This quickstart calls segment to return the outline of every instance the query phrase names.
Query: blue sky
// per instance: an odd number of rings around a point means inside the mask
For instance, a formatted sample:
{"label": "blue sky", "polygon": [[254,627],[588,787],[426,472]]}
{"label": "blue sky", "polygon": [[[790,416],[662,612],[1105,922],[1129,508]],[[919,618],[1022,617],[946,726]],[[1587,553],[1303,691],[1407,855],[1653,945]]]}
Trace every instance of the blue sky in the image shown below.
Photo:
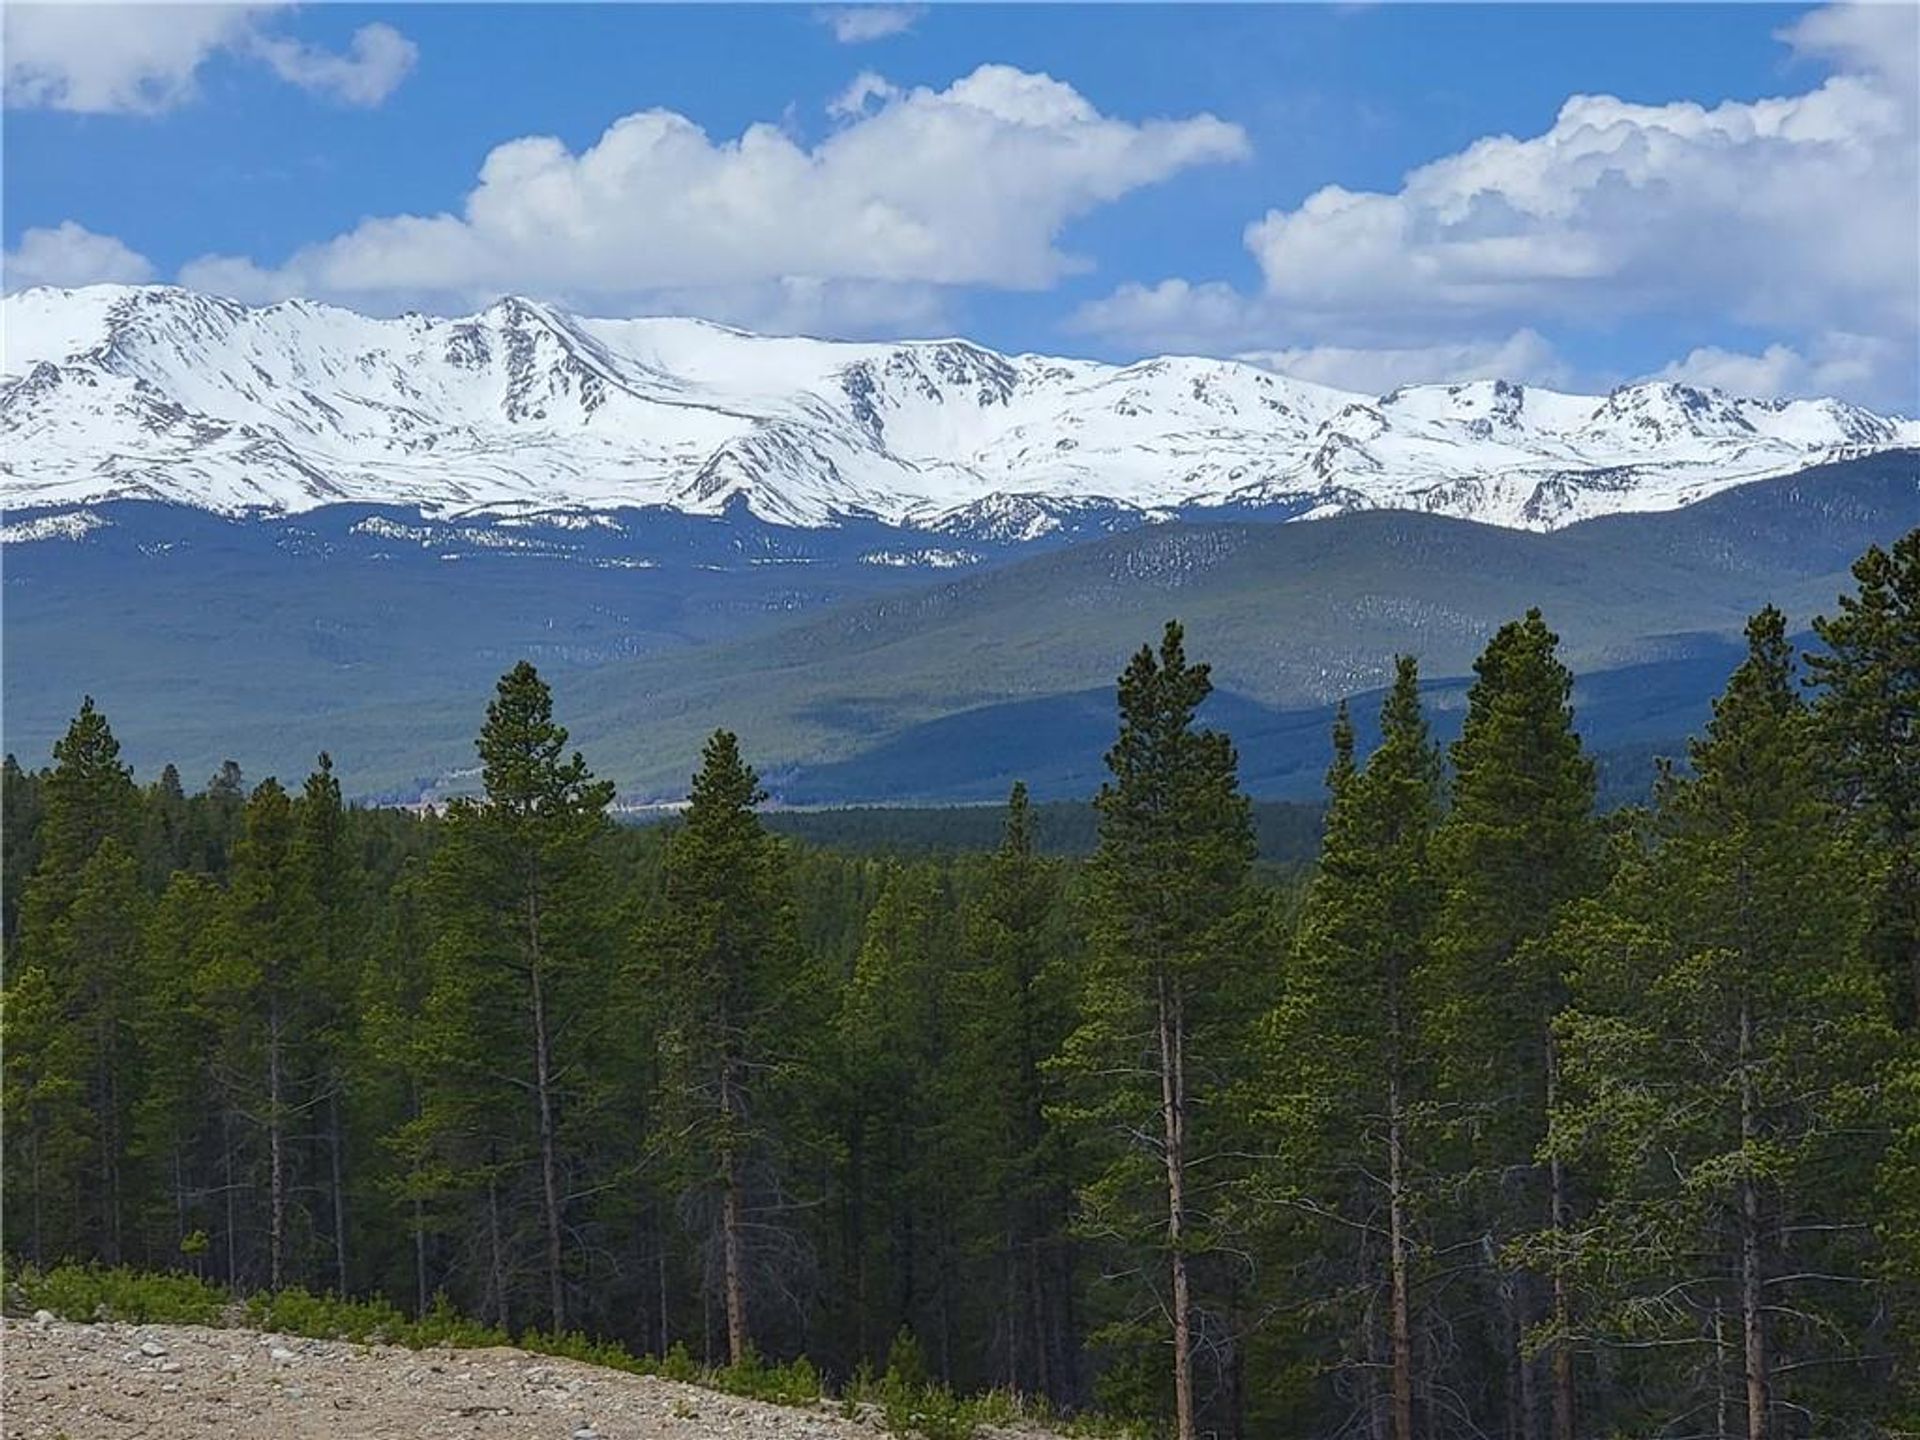
{"label": "blue sky", "polygon": [[376,311],[470,309],[509,289],[604,313],[691,312],[762,328],[841,334],[965,333],[995,346],[1124,358],[1166,349],[1250,356],[1290,373],[1360,388],[1495,373],[1585,389],[1659,373],[1761,394],[1831,393],[1914,412],[1920,248],[1913,7],[1661,6],[683,6],[446,5],[230,8],[8,6],[4,201],[7,284],[175,279],[256,301],[302,294]]}

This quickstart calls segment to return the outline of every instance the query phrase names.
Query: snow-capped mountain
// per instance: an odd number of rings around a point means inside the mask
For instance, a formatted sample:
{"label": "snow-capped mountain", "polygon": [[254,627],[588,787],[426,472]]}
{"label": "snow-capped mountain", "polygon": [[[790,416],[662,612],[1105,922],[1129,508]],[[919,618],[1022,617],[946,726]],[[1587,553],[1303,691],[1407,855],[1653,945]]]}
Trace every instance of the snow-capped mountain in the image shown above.
{"label": "snow-capped mountain", "polygon": [[573,514],[657,505],[703,515],[743,503],[764,521],[815,528],[858,517],[955,536],[1032,539],[1089,507],[1154,513],[1198,507],[1259,507],[1306,518],[1379,507],[1421,509],[1519,528],[1550,529],[1601,513],[1673,509],[1742,482],[1920,440],[1920,425],[1835,401],[1753,401],[1668,382],[1629,386],[1595,399],[1500,382],[1411,386],[1374,398],[1292,380],[1246,363],[1170,356],[1125,366],[994,352],[962,340],[853,344],[761,336],[687,319],[592,320],[519,298],[468,317],[378,319],[302,300],[257,309],[170,286],[29,290],[5,299],[0,361],[0,504],[44,512],[118,499],[156,499],[230,514],[298,512],[346,501],[404,504],[431,516]]}

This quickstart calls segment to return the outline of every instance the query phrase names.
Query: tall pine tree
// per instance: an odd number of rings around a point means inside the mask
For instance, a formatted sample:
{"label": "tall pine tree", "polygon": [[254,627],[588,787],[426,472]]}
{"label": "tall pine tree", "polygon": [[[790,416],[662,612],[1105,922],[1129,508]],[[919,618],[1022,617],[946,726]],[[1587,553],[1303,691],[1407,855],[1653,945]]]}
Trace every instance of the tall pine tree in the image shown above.
{"label": "tall pine tree", "polygon": [[[1103,1166],[1081,1193],[1089,1231],[1149,1264],[1138,1273],[1163,1277],[1154,1287],[1169,1333],[1174,1427],[1178,1440],[1197,1434],[1196,1354],[1204,1315],[1195,1284],[1196,1259],[1211,1249],[1226,1177],[1215,1141],[1227,1107],[1222,1103],[1247,1060],[1253,996],[1248,876],[1255,851],[1249,804],[1238,786],[1236,754],[1227,735],[1196,727],[1196,713],[1212,689],[1207,666],[1187,661],[1181,627],[1170,621],[1158,648],[1142,647],[1119,678],[1120,732],[1106,759],[1112,777],[1098,794],[1100,842],[1089,871],[1092,913],[1082,1023],[1066,1043],[1061,1063],[1076,1084],[1067,1114],[1105,1134],[1109,1143]],[[1233,1343],[1217,1313],[1209,1340]]]}
{"label": "tall pine tree", "polygon": [[781,847],[762,827],[755,808],[766,798],[733,733],[720,730],[708,739],[681,826],[668,840],[662,916],[651,937],[663,1011],[660,1105],[668,1150],[688,1191],[713,1222],[730,1363],[744,1364],[755,1351],[751,1307],[754,1275],[766,1273],[780,1248],[772,1243],[781,1191],[777,1087],[788,1055],[776,1037],[801,975]]}
{"label": "tall pine tree", "polygon": [[534,1212],[544,1317],[555,1332],[567,1328],[569,1199],[584,1174],[574,1174],[568,1127],[588,1120],[586,1100],[598,1082],[584,1062],[616,970],[602,850],[613,786],[594,779],[581,755],[567,753],[568,731],[554,721],[551,692],[532,665],[522,661],[500,680],[478,740],[484,797],[453,804],[433,867],[436,921],[435,986],[427,1001],[440,1068],[429,1091],[421,1127],[443,1141],[439,1164],[478,1207],[490,1313],[509,1315],[517,1213],[524,1201]]}
{"label": "tall pine tree", "polygon": [[[1576,1440],[1576,1393],[1571,1350],[1556,1337],[1566,1328],[1567,1288],[1556,1267],[1545,1280],[1550,1299],[1542,1303],[1538,1270],[1515,1267],[1510,1247],[1535,1232],[1559,1233],[1569,1220],[1568,1179],[1559,1161],[1538,1162],[1559,1071],[1551,1020],[1565,1003],[1564,967],[1555,951],[1541,944],[1567,903],[1593,891],[1602,880],[1604,850],[1593,817],[1595,771],[1573,726],[1572,676],[1556,654],[1558,640],[1537,610],[1500,628],[1477,661],[1461,736],[1452,748],[1451,804],[1433,845],[1444,896],[1435,938],[1430,993],[1447,1089],[1471,1139],[1465,1157],[1479,1183],[1461,1243],[1477,1234],[1486,1255],[1498,1322],[1492,1343],[1506,1359],[1500,1402],[1510,1431],[1525,1440],[1550,1432],[1554,1440]],[[1528,1335],[1538,1326],[1548,1334],[1547,1397]]]}
{"label": "tall pine tree", "polygon": [[1840,798],[1875,842],[1877,887],[1873,939],[1903,1024],[1920,1029],[1920,528],[1886,549],[1871,547],[1853,567],[1858,593],[1840,597],[1838,615],[1814,620],[1814,627],[1825,648],[1807,657],[1813,680],[1821,685],[1814,707],[1826,758]]}
{"label": "tall pine tree", "polygon": [[[1416,1375],[1413,1292],[1420,1253],[1420,1133],[1430,1080],[1417,980],[1429,957],[1438,899],[1429,846],[1439,814],[1440,760],[1421,712],[1416,663],[1403,656],[1382,712],[1382,743],[1360,771],[1353,764],[1353,737],[1343,708],[1336,726],[1329,808],[1320,864],[1306,899],[1281,1003],[1270,1022],[1262,1117],[1276,1139],[1278,1197],[1311,1219],[1303,1234],[1327,1262],[1314,1270],[1345,1303],[1331,1308],[1348,1347],[1342,1364],[1362,1376],[1384,1374],[1387,1384],[1360,1389],[1375,1420],[1383,1408],[1392,1440],[1411,1440],[1415,1433]],[[1384,1336],[1369,1317],[1385,1314]]]}
{"label": "tall pine tree", "polygon": [[1876,1148],[1871,1086],[1892,1042],[1883,995],[1861,947],[1861,894],[1842,882],[1858,859],[1823,788],[1781,614],[1769,608],[1748,626],[1749,651],[1691,752],[1693,778],[1671,780],[1661,793],[1651,852],[1628,861],[1603,898],[1572,911],[1553,947],[1574,960],[1571,1008],[1559,1025],[1567,1085],[1556,1099],[1552,1153],[1589,1158],[1604,1178],[1603,1197],[1577,1246],[1602,1343],[1630,1370],[1621,1431],[1652,1434],[1675,1424],[1758,1440],[1787,1435],[1850,1433],[1878,1363],[1865,1342],[1873,1327],[1871,1181]]}

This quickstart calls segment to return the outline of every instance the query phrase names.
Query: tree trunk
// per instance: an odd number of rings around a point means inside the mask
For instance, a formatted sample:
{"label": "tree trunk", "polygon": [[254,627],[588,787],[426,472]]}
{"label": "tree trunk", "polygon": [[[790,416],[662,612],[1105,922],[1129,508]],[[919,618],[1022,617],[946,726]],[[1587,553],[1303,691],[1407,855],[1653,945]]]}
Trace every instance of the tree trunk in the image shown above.
{"label": "tree trunk", "polygon": [[[106,1264],[117,1265],[121,1260],[120,1142],[118,1131],[119,1110],[116,1078],[110,1051],[106,1051],[102,1072],[101,1133],[100,1137],[103,1187],[103,1250]],[[107,1030],[109,1045],[112,1031],[110,1025]]]}
{"label": "tree trunk", "polygon": [[414,1262],[416,1286],[416,1316],[425,1316],[428,1306],[425,1225],[422,1201],[416,1196],[412,1202],[412,1218]]}
{"label": "tree trunk", "polygon": [[1715,1419],[1714,1440],[1732,1440],[1730,1425],[1730,1401],[1726,1384],[1724,1321],[1720,1301],[1716,1298],[1713,1320],[1714,1379],[1715,1383]]}
{"label": "tree trunk", "polygon": [[1390,1320],[1392,1433],[1395,1440],[1413,1440],[1413,1402],[1409,1264],[1405,1191],[1405,1148],[1400,1077],[1396,1072],[1389,1078],[1389,1194],[1391,1311]]}
{"label": "tree trunk", "polygon": [[[428,1297],[426,1271],[426,1239],[423,1201],[416,1193],[411,1200],[413,1246],[416,1288],[416,1316],[425,1316],[428,1306]],[[421,1113],[419,1081],[416,1075],[409,1084],[409,1117],[417,1121]]]}
{"label": "tree trunk", "polygon": [[[1549,1217],[1553,1246],[1552,1301],[1555,1333],[1551,1351],[1552,1440],[1575,1440],[1575,1385],[1570,1341],[1571,1307],[1563,1254],[1568,1208],[1564,1169],[1558,1154],[1549,1158]],[[1546,1111],[1550,1118],[1557,1102],[1558,1058],[1556,1041],[1549,1029],[1546,1057]]]}
{"label": "tree trunk", "polygon": [[490,1287],[492,1294],[495,1326],[503,1330],[508,1329],[508,1311],[505,1273],[496,1178],[491,1170],[491,1154],[488,1178],[488,1213],[490,1268]]}
{"label": "tree trunk", "polygon": [[1170,1259],[1176,1417],[1176,1440],[1194,1440],[1195,1432],[1192,1368],[1189,1280],[1185,1248],[1185,1165],[1184,1142],[1185,1113],[1183,1016],[1164,976],[1159,981],[1158,1019],[1165,1162],[1168,1191],[1167,1243]]}
{"label": "tree trunk", "polygon": [[724,1059],[721,1091],[723,1120],[727,1133],[722,1152],[723,1186],[723,1240],[724,1282],[729,1361],[736,1365],[742,1364],[752,1350],[746,1301],[742,1233],[744,1222],[743,1182],[732,1131],[736,1117],[732,1057]]}
{"label": "tree trunk", "polygon": [[235,1188],[233,1169],[232,1118],[231,1108],[223,1106],[221,1114],[222,1150],[226,1253],[226,1277],[228,1291],[237,1291]]}
{"label": "tree trunk", "polygon": [[[1740,1184],[1741,1244],[1741,1300],[1746,1384],[1747,1440],[1766,1440],[1768,1429],[1768,1367],[1763,1320],[1763,1285],[1758,1187],[1749,1175],[1743,1175]],[[1752,1041],[1752,1020],[1748,1001],[1743,996],[1739,1016],[1741,1135],[1744,1150],[1757,1140],[1757,1102],[1749,1064]]]}
{"label": "tree trunk", "polygon": [[332,1213],[336,1269],[336,1291],[344,1299],[349,1293],[342,1148],[343,1138],[338,1096],[339,1082],[336,1075],[329,1099],[329,1142],[331,1177]]}
{"label": "tree trunk", "polygon": [[665,1224],[656,1203],[655,1212],[655,1232],[658,1245],[657,1276],[659,1311],[659,1343],[661,1356],[665,1357],[671,1346],[668,1241]]}
{"label": "tree trunk", "polygon": [[535,1049],[535,1073],[544,1220],[551,1331],[557,1335],[565,1330],[563,1238],[552,1086],[552,1062],[541,959],[538,901],[530,896],[527,906],[531,999]]}
{"label": "tree trunk", "polygon": [[269,1004],[268,1034],[269,1240],[269,1288],[276,1293],[283,1288],[286,1195],[282,1077],[282,1028],[277,995]]}

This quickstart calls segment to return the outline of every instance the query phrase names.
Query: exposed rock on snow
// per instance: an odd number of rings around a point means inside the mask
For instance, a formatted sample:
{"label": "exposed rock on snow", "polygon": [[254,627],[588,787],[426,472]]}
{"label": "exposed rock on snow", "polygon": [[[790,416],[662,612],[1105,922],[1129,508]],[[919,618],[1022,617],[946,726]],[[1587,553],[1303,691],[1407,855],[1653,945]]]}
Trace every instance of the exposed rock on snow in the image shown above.
{"label": "exposed rock on snow", "polygon": [[65,509],[115,499],[160,499],[223,512],[296,512],[347,500],[417,506],[433,515],[566,515],[586,527],[597,512],[649,504],[709,515],[743,503],[765,520],[816,527],[863,515],[959,537],[1034,539],[1085,506],[1113,505],[1150,514],[1184,506],[1275,507],[1306,519],[1358,508],[1412,508],[1539,530],[1614,511],[1673,509],[1735,484],[1920,439],[1920,426],[1833,400],[1755,401],[1663,381],[1584,398],[1497,381],[1406,387],[1372,398],[1289,379],[1250,364],[1172,356],[1125,366],[992,352],[961,340],[858,344],[760,336],[688,319],[586,319],[518,298],[469,317],[376,319],[300,300],[258,309],[172,287],[97,286],[79,290],[32,289],[6,298],[0,373],[0,500],[10,508]]}

